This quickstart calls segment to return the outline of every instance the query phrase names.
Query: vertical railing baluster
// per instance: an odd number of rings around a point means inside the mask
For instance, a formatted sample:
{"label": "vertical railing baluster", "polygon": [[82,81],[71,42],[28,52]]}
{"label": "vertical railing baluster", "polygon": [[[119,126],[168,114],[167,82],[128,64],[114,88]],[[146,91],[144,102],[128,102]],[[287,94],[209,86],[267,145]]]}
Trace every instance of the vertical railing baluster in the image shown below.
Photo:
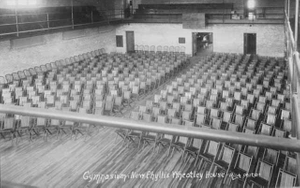
{"label": "vertical railing baluster", "polygon": [[74,29],[74,7],[73,0],[71,0],[71,19],[72,25],[72,29]]}
{"label": "vertical railing baluster", "polygon": [[19,10],[15,9],[15,17],[16,27],[17,37],[19,37],[19,22],[18,15],[18,11]]}
{"label": "vertical railing baluster", "polygon": [[47,21],[47,27],[49,31],[50,25],[49,21],[50,23],[49,18],[49,13],[46,14],[47,18],[46,17]]}

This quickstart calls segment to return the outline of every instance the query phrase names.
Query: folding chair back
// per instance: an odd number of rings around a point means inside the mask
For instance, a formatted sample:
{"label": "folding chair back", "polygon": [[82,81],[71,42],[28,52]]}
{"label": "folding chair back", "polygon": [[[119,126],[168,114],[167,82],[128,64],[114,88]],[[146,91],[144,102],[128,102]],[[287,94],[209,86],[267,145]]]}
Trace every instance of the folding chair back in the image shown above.
{"label": "folding chair back", "polygon": [[292,174],[281,169],[280,169],[278,174],[275,187],[280,187],[278,188],[285,187],[294,187],[296,185],[297,177],[296,175]]}

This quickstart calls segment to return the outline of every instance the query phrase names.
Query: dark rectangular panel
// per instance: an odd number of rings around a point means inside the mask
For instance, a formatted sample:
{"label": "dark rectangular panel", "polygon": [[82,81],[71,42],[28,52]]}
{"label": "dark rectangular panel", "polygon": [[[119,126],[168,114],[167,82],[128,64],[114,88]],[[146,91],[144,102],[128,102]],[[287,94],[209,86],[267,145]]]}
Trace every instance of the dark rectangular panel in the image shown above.
{"label": "dark rectangular panel", "polygon": [[134,32],[132,31],[126,31],[126,40],[127,52],[133,52],[135,51],[134,46],[135,46],[134,37]]}
{"label": "dark rectangular panel", "polygon": [[183,27],[185,29],[198,29],[205,28],[205,14],[203,13],[183,13],[182,17]]}
{"label": "dark rectangular panel", "polygon": [[256,54],[256,34],[254,33],[244,33],[244,54]]}
{"label": "dark rectangular panel", "polygon": [[30,47],[34,46],[41,45],[45,44],[46,42],[43,36],[33,36],[35,37],[31,37],[23,38],[13,39],[10,41],[11,45],[11,49],[21,48]]}
{"label": "dark rectangular panel", "polygon": [[117,35],[116,38],[116,46],[119,47],[123,47],[123,36],[121,35]]}
{"label": "dark rectangular panel", "polygon": [[179,42],[180,44],[184,44],[185,42],[185,38],[183,37],[179,37]]}

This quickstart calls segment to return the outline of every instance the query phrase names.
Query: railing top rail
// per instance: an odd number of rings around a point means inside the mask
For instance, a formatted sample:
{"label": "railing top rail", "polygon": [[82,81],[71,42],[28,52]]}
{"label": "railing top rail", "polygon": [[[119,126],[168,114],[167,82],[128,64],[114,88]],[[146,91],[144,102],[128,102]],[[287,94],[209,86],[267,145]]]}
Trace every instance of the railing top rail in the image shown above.
{"label": "railing top rail", "polygon": [[217,141],[222,142],[226,142],[239,144],[250,145],[261,147],[265,147],[283,150],[300,152],[300,141],[261,135],[254,135],[236,132],[232,132],[221,130],[217,130],[195,127],[184,127],[179,125],[163,124],[144,122],[135,121],[127,119],[114,117],[101,116],[97,116],[89,114],[81,114],[78,117],[78,113],[70,112],[64,112],[56,110],[51,110],[36,108],[27,108],[19,106],[9,105],[0,104],[0,113],[16,114],[29,116],[36,117],[42,117],[52,119],[66,120],[70,121],[100,125],[111,127],[156,132],[175,135],[197,138]]}

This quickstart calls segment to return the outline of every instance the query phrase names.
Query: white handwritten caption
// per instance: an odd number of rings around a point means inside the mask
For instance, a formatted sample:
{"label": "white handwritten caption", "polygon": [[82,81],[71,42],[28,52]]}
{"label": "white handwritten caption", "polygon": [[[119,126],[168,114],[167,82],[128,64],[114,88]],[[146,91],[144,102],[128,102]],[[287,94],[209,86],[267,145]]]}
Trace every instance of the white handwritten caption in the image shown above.
{"label": "white handwritten caption", "polygon": [[161,171],[157,173],[155,173],[152,171],[147,171],[146,173],[142,173],[132,172],[130,174],[116,173],[109,174],[91,173],[90,171],[86,171],[83,175],[83,179],[89,181],[87,182],[91,182],[96,181],[97,184],[102,183],[108,180],[116,179],[120,179],[124,181],[124,182],[128,179],[149,179],[153,181],[157,181],[160,179],[165,179],[170,178],[182,180],[180,179],[186,179],[190,178],[202,180],[204,178],[223,178],[228,177],[232,179],[233,180],[239,179],[247,177],[257,177],[260,175],[257,173],[249,173],[241,174],[231,173],[227,174],[224,172],[218,173],[202,172],[200,173],[195,171],[191,172],[185,173],[179,171],[167,172]]}

